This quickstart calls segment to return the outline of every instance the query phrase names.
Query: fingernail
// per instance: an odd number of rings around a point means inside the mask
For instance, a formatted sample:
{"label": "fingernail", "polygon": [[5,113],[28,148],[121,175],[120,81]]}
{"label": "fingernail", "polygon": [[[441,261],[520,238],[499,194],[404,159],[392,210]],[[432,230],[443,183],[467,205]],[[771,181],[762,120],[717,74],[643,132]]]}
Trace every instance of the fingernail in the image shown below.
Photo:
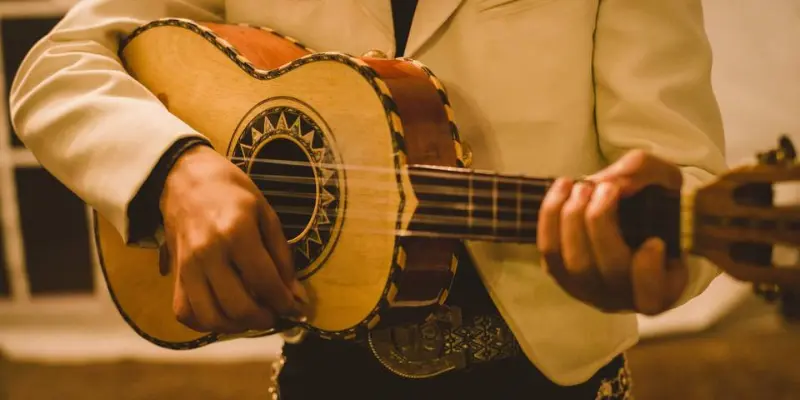
{"label": "fingernail", "polygon": [[308,318],[306,316],[302,315],[300,316],[288,316],[284,318],[287,320],[297,323],[303,323],[307,322]]}
{"label": "fingernail", "polygon": [[653,238],[646,243],[647,248],[651,251],[655,252],[659,252],[663,251],[664,245],[663,241],[657,238]]}
{"label": "fingernail", "polygon": [[291,285],[290,289],[293,295],[295,300],[303,305],[307,305],[310,304],[310,299],[307,292],[305,288],[298,280],[294,280]]}
{"label": "fingernail", "polygon": [[566,190],[571,183],[570,179],[564,178],[560,178],[556,179],[551,188],[551,190],[558,191],[562,191]]}

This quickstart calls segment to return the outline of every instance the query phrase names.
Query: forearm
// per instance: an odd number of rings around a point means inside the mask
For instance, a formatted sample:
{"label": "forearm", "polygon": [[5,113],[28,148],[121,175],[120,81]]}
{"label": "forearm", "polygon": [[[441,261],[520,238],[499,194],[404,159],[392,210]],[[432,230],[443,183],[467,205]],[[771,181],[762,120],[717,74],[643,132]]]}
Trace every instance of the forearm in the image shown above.
{"label": "forearm", "polygon": [[130,227],[128,216],[141,214],[151,200],[132,200],[149,196],[137,195],[147,180],[149,186],[159,186],[154,168],[174,144],[189,137],[203,140],[202,135],[170,113],[153,94],[127,74],[118,56],[119,42],[138,27],[152,20],[167,17],[180,17],[204,20],[220,20],[223,4],[221,0],[178,1],[174,0],[84,0],[79,2],[51,32],[32,49],[23,62],[12,86],[10,100],[12,120],[17,133],[46,169],[113,224],[127,241],[133,228],[138,239],[150,228]]}

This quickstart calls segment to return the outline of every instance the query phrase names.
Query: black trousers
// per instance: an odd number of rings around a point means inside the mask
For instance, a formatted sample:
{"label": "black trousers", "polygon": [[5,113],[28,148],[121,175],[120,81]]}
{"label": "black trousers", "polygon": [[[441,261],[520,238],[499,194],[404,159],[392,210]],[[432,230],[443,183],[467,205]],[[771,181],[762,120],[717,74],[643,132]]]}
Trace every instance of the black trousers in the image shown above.
{"label": "black trousers", "polygon": [[[330,341],[309,336],[298,345],[288,344],[284,346],[285,363],[278,378],[280,400],[348,399],[353,400],[408,400],[489,399],[494,400],[537,399],[626,399],[630,397],[630,379],[623,354],[617,357],[583,384],[567,387],[559,386],[548,379],[524,356],[478,364],[466,370],[453,371],[428,379],[409,379],[398,376],[388,370],[374,357],[369,349],[357,343]],[[469,258],[462,248],[457,275],[447,304],[460,307],[465,315],[473,314],[498,313]]]}

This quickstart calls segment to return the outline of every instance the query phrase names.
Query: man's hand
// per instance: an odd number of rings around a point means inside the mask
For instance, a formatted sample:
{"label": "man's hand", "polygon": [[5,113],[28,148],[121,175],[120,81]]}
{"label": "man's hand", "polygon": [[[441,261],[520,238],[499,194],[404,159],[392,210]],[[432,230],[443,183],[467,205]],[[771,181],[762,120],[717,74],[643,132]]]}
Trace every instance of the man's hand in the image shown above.
{"label": "man's hand", "polygon": [[282,231],[278,217],[249,177],[212,149],[205,146],[197,146],[181,156],[168,175],[160,204],[164,220],[166,239],[173,267],[177,273],[173,309],[178,320],[189,328],[202,332],[237,333],[251,329],[262,330],[273,328],[280,317],[300,317],[300,305],[295,297],[303,298],[302,286],[295,280],[292,254]]}
{"label": "man's hand", "polygon": [[635,251],[628,247],[622,238],[617,215],[617,210],[620,198],[632,195],[648,185],[657,184],[669,189],[680,190],[683,176],[677,167],[641,151],[632,151],[612,165],[587,179],[588,183],[574,183],[566,178],[557,180],[543,201],[537,229],[537,241],[549,273],[572,296],[599,309],[610,312],[631,311],[652,315],[668,310],[680,297],[687,283],[688,273],[684,262],[678,261],[665,264],[664,243],[661,239],[651,238]]}

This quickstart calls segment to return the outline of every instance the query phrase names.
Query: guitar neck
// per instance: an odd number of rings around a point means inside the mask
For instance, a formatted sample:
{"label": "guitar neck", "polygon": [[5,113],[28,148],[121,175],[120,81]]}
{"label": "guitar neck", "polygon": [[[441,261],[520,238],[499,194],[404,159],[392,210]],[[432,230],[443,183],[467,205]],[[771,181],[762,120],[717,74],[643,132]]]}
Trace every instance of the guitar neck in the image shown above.
{"label": "guitar neck", "polygon": [[[543,199],[555,179],[506,175],[465,169],[414,165],[407,169],[419,203],[407,233],[411,236],[441,237],[483,241],[521,243],[537,243],[537,223]],[[646,188],[635,195],[621,200],[618,216],[623,237],[630,246],[637,247],[650,237],[656,236],[665,240],[668,254],[675,256],[681,253],[681,194],[654,186]]]}

